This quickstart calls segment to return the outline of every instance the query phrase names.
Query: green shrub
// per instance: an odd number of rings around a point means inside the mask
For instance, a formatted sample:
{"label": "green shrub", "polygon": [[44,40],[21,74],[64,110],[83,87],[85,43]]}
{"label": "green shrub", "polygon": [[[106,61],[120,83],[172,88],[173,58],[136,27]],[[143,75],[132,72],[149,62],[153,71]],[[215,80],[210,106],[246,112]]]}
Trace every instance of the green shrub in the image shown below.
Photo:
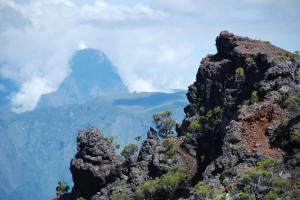
{"label": "green shrub", "polygon": [[201,124],[204,125],[201,127],[201,131],[205,133],[205,134],[209,134],[219,130],[220,126],[222,121],[224,109],[222,107],[218,106],[214,108],[206,113],[207,114],[203,117],[202,118]]}
{"label": "green shrub", "polygon": [[245,77],[244,69],[241,67],[237,68],[235,71],[235,75],[239,77],[244,79]]}
{"label": "green shrub", "polygon": [[77,200],[86,200],[86,199],[82,197],[78,197],[78,198],[75,199]]}
{"label": "green shrub", "polygon": [[173,134],[173,128],[175,127],[176,123],[172,118],[172,112],[170,111],[163,111],[165,112],[158,113],[153,115],[153,122],[158,130],[159,135],[164,138],[172,134]]}
{"label": "green shrub", "polygon": [[294,61],[296,57],[297,56],[291,53],[287,54],[278,55],[272,58],[272,61]]}
{"label": "green shrub", "polygon": [[122,150],[121,155],[125,157],[126,158],[127,158],[134,155],[138,150],[138,146],[135,144],[130,144],[128,145]]}
{"label": "green shrub", "polygon": [[238,195],[238,199],[241,200],[256,200],[256,198],[254,194],[243,192],[239,192]]}
{"label": "green shrub", "polygon": [[285,101],[284,105],[289,109],[287,110],[294,110],[295,107],[299,106],[300,102],[300,92],[298,92],[298,93],[292,96],[288,97],[289,98]]}
{"label": "green shrub", "polygon": [[295,72],[295,76],[300,77],[300,70],[298,70]]}
{"label": "green shrub", "polygon": [[266,196],[266,200],[276,200],[278,197],[276,193],[272,191],[269,191]]}
{"label": "green shrub", "polygon": [[200,122],[198,120],[194,120],[189,124],[188,129],[190,132],[194,132],[198,130],[200,130],[201,126]]}
{"label": "green shrub", "polygon": [[279,188],[280,188],[280,189],[285,187],[289,184],[289,180],[287,179],[282,178],[277,176],[272,176],[270,180],[269,181],[270,185],[272,185],[274,189]]}
{"label": "green shrub", "polygon": [[56,196],[59,197],[63,194],[67,193],[69,189],[69,187],[66,182],[60,181],[58,181],[56,188]]}
{"label": "green shrub", "polygon": [[[256,196],[260,196],[265,197],[262,199],[272,199],[276,196],[281,197],[278,199],[284,199],[284,193],[290,189],[291,184],[289,180],[272,174],[274,173],[265,169],[270,167],[275,164],[271,159],[267,159],[257,163],[258,167],[243,172],[238,175],[237,179],[237,183],[234,187],[232,191],[233,194],[236,194],[241,197],[240,193],[246,194],[250,194]],[[248,197],[239,198],[237,199],[248,199],[253,196]]]}
{"label": "green shrub", "polygon": [[127,195],[127,193],[123,192],[113,192],[112,195],[110,195],[108,200],[125,200],[129,199]]}
{"label": "green shrub", "polygon": [[209,198],[212,192],[211,188],[210,187],[205,185],[203,182],[199,182],[195,187],[196,190],[195,191],[196,195],[200,196],[198,197]]}
{"label": "green shrub", "polygon": [[114,138],[112,137],[114,136],[107,136],[109,137],[104,137],[104,141],[105,140],[108,142],[113,143]]}
{"label": "green shrub", "polygon": [[179,146],[176,141],[175,139],[169,138],[167,140],[166,138],[163,142],[163,145],[166,149],[165,156],[168,158],[172,158],[177,152],[179,148]]}
{"label": "green shrub", "polygon": [[223,115],[224,109],[222,107],[218,106],[213,109],[213,113],[216,119],[219,120],[223,117]]}
{"label": "green shrub", "polygon": [[214,195],[214,196],[213,200],[226,200],[226,193],[225,192],[215,191],[213,195]]}
{"label": "green shrub", "polygon": [[261,161],[260,161],[256,163],[258,167],[259,167],[263,169],[267,169],[273,166],[274,166],[275,161],[273,159],[269,158],[266,159]]}
{"label": "green shrub", "polygon": [[135,197],[139,199],[152,199],[153,196],[156,192],[161,191],[165,191],[169,193],[170,193],[174,192],[181,183],[186,180],[186,174],[182,172],[167,172],[169,173],[163,175],[159,178],[145,182],[139,185],[136,189],[135,193]]}
{"label": "green shrub", "polygon": [[139,142],[140,142],[140,141],[142,137],[143,136],[139,136],[135,137],[135,140]]}
{"label": "green shrub", "polygon": [[298,129],[296,129],[292,131],[291,137],[291,141],[294,143],[300,143],[300,130]]}
{"label": "green shrub", "polygon": [[135,193],[135,197],[139,198],[152,197],[152,195],[156,192],[158,185],[158,179],[154,179],[156,180],[151,180],[143,183],[137,187]]}
{"label": "green shrub", "polygon": [[296,200],[300,199],[300,189],[291,189],[293,190],[289,190],[285,192],[283,196],[288,198],[285,199],[296,199]]}
{"label": "green shrub", "polygon": [[178,185],[186,179],[186,174],[182,172],[168,172],[168,173],[161,176],[159,180],[158,184],[160,188],[163,188],[170,191],[174,190]]}
{"label": "green shrub", "polygon": [[257,93],[257,91],[253,91],[251,94],[250,101],[252,103],[257,103],[259,100]]}
{"label": "green shrub", "polygon": [[246,57],[245,61],[246,63],[250,63],[254,62],[254,59],[251,57]]}
{"label": "green shrub", "polygon": [[188,140],[188,137],[184,135],[185,136],[180,136],[180,139],[185,142],[186,141]]}

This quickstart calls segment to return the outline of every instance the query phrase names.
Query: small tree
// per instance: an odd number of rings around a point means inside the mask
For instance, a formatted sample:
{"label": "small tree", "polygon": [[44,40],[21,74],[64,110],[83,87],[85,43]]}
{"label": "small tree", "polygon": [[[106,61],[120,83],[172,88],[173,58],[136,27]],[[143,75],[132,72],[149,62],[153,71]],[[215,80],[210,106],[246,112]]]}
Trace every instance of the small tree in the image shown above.
{"label": "small tree", "polygon": [[126,158],[127,158],[134,155],[138,150],[138,146],[135,144],[130,144],[128,145],[122,150],[121,155],[125,157]]}
{"label": "small tree", "polygon": [[143,136],[139,136],[135,137],[135,140],[139,142],[140,142],[140,141],[142,137]]}
{"label": "small tree", "polygon": [[69,189],[69,186],[67,185],[68,184],[62,181],[58,181],[58,183],[56,187],[56,196],[59,197],[63,194],[67,193]]}
{"label": "small tree", "polygon": [[159,136],[161,136],[163,138],[167,137],[169,135],[173,134],[173,128],[175,127],[176,123],[172,118],[171,115],[172,115],[171,111],[165,111],[153,115],[153,122],[158,130]]}
{"label": "small tree", "polygon": [[251,94],[250,101],[252,103],[257,103],[259,100],[259,98],[257,94],[257,91],[253,91]]}

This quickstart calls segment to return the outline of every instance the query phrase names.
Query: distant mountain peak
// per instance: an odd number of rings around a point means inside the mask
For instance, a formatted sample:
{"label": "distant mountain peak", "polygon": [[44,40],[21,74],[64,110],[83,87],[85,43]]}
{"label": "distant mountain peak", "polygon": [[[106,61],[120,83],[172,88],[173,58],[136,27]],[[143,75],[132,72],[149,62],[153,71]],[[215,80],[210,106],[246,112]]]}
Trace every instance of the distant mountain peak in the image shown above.
{"label": "distant mountain peak", "polygon": [[96,97],[106,95],[122,93],[128,93],[128,89],[127,89],[118,73],[117,69],[107,57],[104,53],[100,51],[95,49],[88,48],[77,51],[73,56],[70,62],[71,67],[72,71],[66,79],[62,83],[56,91],[49,94],[43,95],[40,100],[37,107],[57,106],[69,104],[76,104],[85,102],[91,100]]}

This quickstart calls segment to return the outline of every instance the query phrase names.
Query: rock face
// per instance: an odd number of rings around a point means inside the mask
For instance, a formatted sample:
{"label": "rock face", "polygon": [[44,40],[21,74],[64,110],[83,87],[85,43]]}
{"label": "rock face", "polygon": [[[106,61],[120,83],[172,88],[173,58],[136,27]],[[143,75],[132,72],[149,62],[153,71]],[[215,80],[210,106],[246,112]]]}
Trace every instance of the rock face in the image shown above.
{"label": "rock face", "polygon": [[190,103],[185,109],[186,116],[181,125],[177,125],[178,137],[168,137],[164,139],[158,137],[156,130],[150,128],[147,139],[142,144],[138,156],[133,156],[119,161],[110,143],[104,141],[103,137],[94,129],[80,132],[78,138],[78,152],[71,163],[71,170],[74,181],[74,188],[72,193],[77,197],[81,196],[95,200],[104,199],[185,199],[193,200],[200,199],[231,199],[235,200],[250,199],[300,199],[300,167],[300,95],[298,77],[300,65],[296,56],[267,42],[236,36],[231,33],[224,31],[216,38],[217,54],[209,55],[202,60],[195,81],[189,88],[187,96]]}
{"label": "rock face", "polygon": [[[281,152],[270,146],[268,137],[265,132],[269,129],[273,129],[288,119],[288,114],[280,107],[287,98],[297,92],[296,90],[295,71],[299,66],[294,59],[294,55],[286,51],[276,47],[267,42],[236,36],[231,33],[224,31],[216,38],[216,44],[218,52],[216,55],[209,55],[203,59],[197,74],[196,82],[190,86],[187,96],[190,103],[185,109],[186,116],[179,131],[180,136],[185,135],[188,139],[184,145],[194,157],[198,159],[199,175],[218,157],[230,150],[232,145],[236,146],[236,159],[231,159],[234,153],[230,153],[230,158],[223,158],[223,160],[230,159],[226,162],[237,162],[242,157],[253,155],[255,145],[257,145],[256,152],[259,154],[264,154],[274,157],[280,157]],[[205,126],[199,130],[193,131],[189,130],[189,126],[194,120]],[[226,168],[225,166],[219,165],[218,168]],[[227,163],[228,167],[233,163]],[[228,150],[227,146],[231,146]]]}
{"label": "rock face", "polygon": [[116,155],[113,149],[113,144],[109,141],[103,138],[103,137],[97,128],[93,128],[86,131],[79,131],[77,142],[77,148],[78,152],[72,160],[70,169],[73,176],[74,185],[74,189],[78,192],[78,195],[81,195],[87,198],[91,198],[91,195],[94,194],[106,185],[115,181],[118,176],[117,167]]}

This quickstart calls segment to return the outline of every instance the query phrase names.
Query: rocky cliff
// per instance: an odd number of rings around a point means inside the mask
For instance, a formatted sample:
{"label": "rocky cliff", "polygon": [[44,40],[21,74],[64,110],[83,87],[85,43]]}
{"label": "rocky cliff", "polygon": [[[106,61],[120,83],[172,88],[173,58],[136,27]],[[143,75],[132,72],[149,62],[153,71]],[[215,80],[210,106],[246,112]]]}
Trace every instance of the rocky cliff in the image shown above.
{"label": "rocky cliff", "polygon": [[170,136],[164,139],[160,138],[154,129],[150,128],[147,139],[143,143],[137,155],[133,153],[125,159],[114,153],[114,147],[111,142],[102,137],[100,131],[95,128],[79,132],[78,141],[78,151],[71,163],[71,171],[74,182],[74,187],[71,193],[62,195],[60,199],[77,199],[81,198],[96,200],[113,199],[230,199],[238,200],[247,199],[300,199],[299,167],[300,161],[300,97],[298,79],[300,63],[296,55],[276,47],[268,42],[241,37],[228,32],[221,32],[216,40],[217,54],[209,55],[202,60],[195,81],[189,88],[187,96],[190,103],[185,109],[186,116],[182,123],[176,127],[178,137]]}

